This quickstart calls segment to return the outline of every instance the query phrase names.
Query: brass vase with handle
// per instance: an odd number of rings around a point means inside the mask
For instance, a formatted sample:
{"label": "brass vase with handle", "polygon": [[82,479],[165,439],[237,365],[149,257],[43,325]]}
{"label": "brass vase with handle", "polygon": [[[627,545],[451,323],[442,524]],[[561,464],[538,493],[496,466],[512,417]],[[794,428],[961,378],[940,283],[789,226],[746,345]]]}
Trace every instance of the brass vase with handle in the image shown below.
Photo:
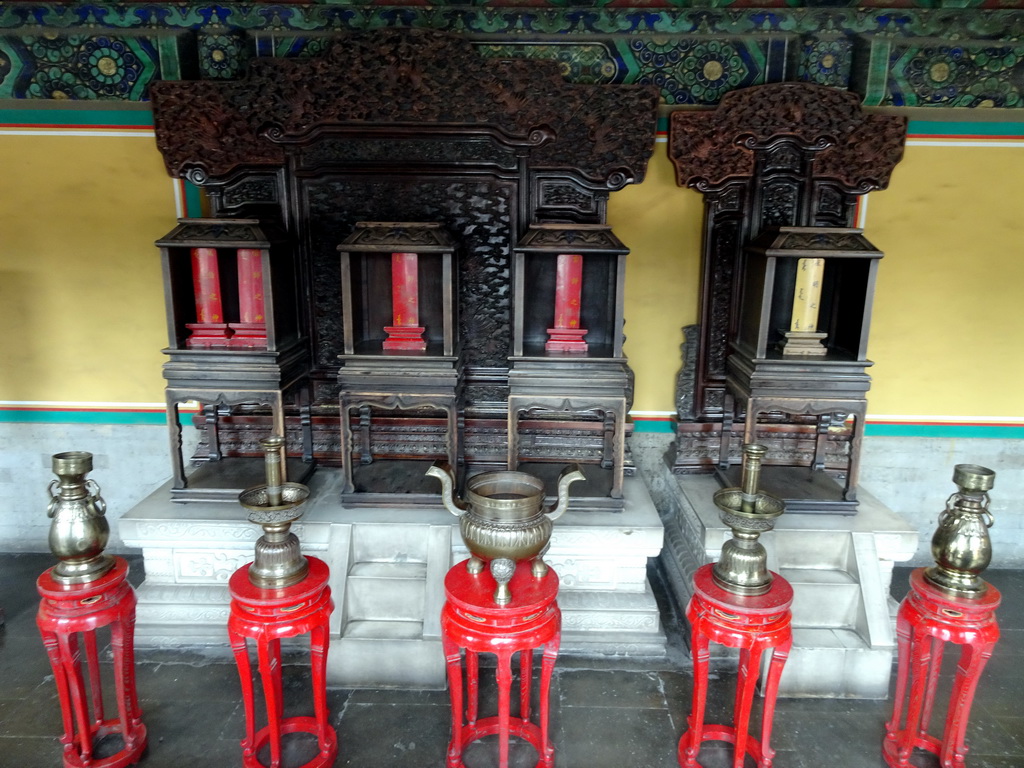
{"label": "brass vase with handle", "polygon": [[85,477],[93,468],[93,454],[83,451],[72,451],[52,455],[52,470],[60,479],[50,481],[49,492],[51,497],[46,514],[52,519],[48,539],[50,549],[60,561],[52,571],[53,580],[65,584],[82,584],[98,580],[114,566],[114,557],[102,553],[109,539],[109,524],[105,516],[106,504],[95,481]]}
{"label": "brass vase with handle", "polygon": [[959,490],[950,496],[945,509],[940,513],[939,522],[931,543],[931,552],[936,564],[926,570],[925,577],[930,583],[947,593],[957,597],[980,598],[987,589],[987,584],[979,575],[991,563],[992,550],[989,532],[993,519],[989,509],[988,491],[994,486],[996,472],[983,466],[971,464],[959,464],[954,467],[953,480]]}

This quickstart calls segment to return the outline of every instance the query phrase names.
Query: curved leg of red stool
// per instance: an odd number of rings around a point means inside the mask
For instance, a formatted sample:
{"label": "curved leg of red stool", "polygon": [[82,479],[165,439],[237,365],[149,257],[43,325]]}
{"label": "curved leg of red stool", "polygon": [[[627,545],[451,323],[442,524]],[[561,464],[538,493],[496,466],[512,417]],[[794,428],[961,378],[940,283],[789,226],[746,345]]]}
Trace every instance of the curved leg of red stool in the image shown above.
{"label": "curved leg of red stool", "polygon": [[124,662],[124,629],[120,621],[115,621],[111,626],[111,647],[113,658],[113,668],[118,710],[121,732],[126,748],[134,748],[134,732],[129,721],[130,702],[128,700],[127,688],[130,685],[132,670],[126,669]]}
{"label": "curved leg of red stool", "polygon": [[778,691],[781,675],[792,646],[792,639],[790,635],[772,653],[765,690],[765,697],[762,718],[761,749],[762,757],[762,765],[758,768],[771,768],[775,752],[771,747],[770,743]]}
{"label": "curved leg of red stool", "polygon": [[[461,661],[461,654],[459,646],[445,635],[442,635],[442,645],[447,665],[452,721],[452,734],[448,749],[447,764],[448,768],[458,768],[461,764],[462,745],[463,691]],[[467,667],[470,653],[467,650]]]}
{"label": "curved leg of red stool", "polygon": [[85,652],[88,674],[93,723],[97,726],[101,725],[105,719],[103,700],[100,677],[99,658],[95,631],[87,631],[82,633],[85,647]]}
{"label": "curved leg of red stool", "polygon": [[960,660],[956,670],[949,710],[947,714],[940,760],[941,768],[963,768],[966,754],[965,735],[974,696],[982,671],[993,650],[994,643],[985,643],[980,645],[968,644],[962,647]]}
{"label": "curved leg of red stool", "polygon": [[496,652],[497,660],[496,676],[498,689],[499,758],[499,768],[508,768],[509,747],[510,705],[510,697],[512,677],[511,666],[511,652],[504,650],[500,650]]}
{"label": "curved leg of red stool", "polygon": [[530,717],[530,700],[532,676],[532,665],[533,653],[532,649],[527,649],[520,652],[520,718],[525,722],[529,721]]}
{"label": "curved leg of red stool", "polygon": [[[140,728],[142,714],[138,699],[137,687],[135,681],[134,631],[136,620],[136,599],[133,592],[125,599],[123,621],[123,646],[122,663],[131,682],[127,692],[127,706],[132,724],[135,729]],[[133,731],[133,745],[135,734]]]}
{"label": "curved leg of red stool", "polygon": [[694,682],[692,706],[688,721],[688,730],[680,740],[678,754],[679,764],[685,768],[692,768],[695,764],[701,748],[708,682],[709,642],[698,617],[688,613],[691,626],[691,650],[693,661],[693,672]]}
{"label": "curved leg of red stool", "polygon": [[539,686],[540,711],[541,753],[538,765],[542,768],[552,768],[554,764],[554,747],[550,741],[549,726],[550,711],[549,702],[549,693],[551,680],[560,645],[560,634],[556,634],[545,646],[542,657],[541,676]]}
{"label": "curved leg of red stool", "polygon": [[928,732],[930,726],[936,690],[943,659],[944,642],[941,638],[933,636],[931,640],[931,657],[923,704],[920,729],[922,733]]}
{"label": "curved leg of red stool", "polygon": [[229,630],[229,639],[239,672],[245,718],[245,735],[242,741],[243,756],[250,757],[255,754],[255,715],[253,679],[246,638],[242,635]]}
{"label": "curved leg of red stool", "polygon": [[921,717],[924,706],[924,698],[931,660],[931,645],[929,637],[915,631],[911,638],[910,678],[911,684],[904,737],[898,748],[898,765],[903,768],[909,765],[909,761],[914,748],[914,743],[921,733]]}
{"label": "curved leg of red stool", "polygon": [[906,614],[908,609],[905,602],[900,608],[897,615],[896,629],[897,645],[897,677],[893,700],[894,704],[892,718],[886,723],[886,739],[893,742],[897,739],[900,728],[907,688],[910,665],[911,635],[911,626]]}
{"label": "curved leg of red stool", "polygon": [[283,718],[283,710],[284,706],[283,697],[283,673],[281,659],[281,646],[279,638],[275,638],[268,641],[270,658],[277,661],[272,666],[272,679],[276,694],[278,708],[277,709],[277,717],[279,721]]}
{"label": "curved leg of red stool", "polygon": [[465,652],[466,670],[467,704],[467,721],[470,726],[475,725],[478,718],[479,692],[479,658],[476,652],[467,649]]}
{"label": "curved leg of red stool", "polygon": [[259,668],[263,685],[269,733],[270,761],[270,768],[281,768],[281,721],[280,714],[282,710],[280,679],[280,655],[273,652],[279,648],[279,641],[270,640],[264,636],[257,639],[257,648]]}
{"label": "curved leg of red stool", "polygon": [[58,641],[78,730],[81,761],[86,764],[91,760],[92,744],[91,733],[84,688],[84,681],[81,674],[80,657],[77,636],[73,633],[58,635]]}
{"label": "curved leg of red stool", "polygon": [[314,711],[317,723],[318,744],[322,755],[327,757],[330,753],[328,738],[329,718],[326,697],[326,675],[327,653],[329,638],[329,629],[327,623],[322,623],[310,628],[311,677],[313,689]]}
{"label": "curved leg of red stool", "polygon": [[74,723],[71,705],[71,697],[67,678],[62,660],[56,633],[41,629],[42,640],[52,667],[60,701],[64,733],[61,738],[61,742],[65,750],[70,750],[74,740]]}
{"label": "curved leg of red stool", "polygon": [[750,717],[755,690],[760,669],[760,662],[763,650],[761,644],[755,641],[751,648],[741,648],[740,652],[734,714],[734,722],[735,736],[733,764],[734,768],[743,768],[745,760]]}

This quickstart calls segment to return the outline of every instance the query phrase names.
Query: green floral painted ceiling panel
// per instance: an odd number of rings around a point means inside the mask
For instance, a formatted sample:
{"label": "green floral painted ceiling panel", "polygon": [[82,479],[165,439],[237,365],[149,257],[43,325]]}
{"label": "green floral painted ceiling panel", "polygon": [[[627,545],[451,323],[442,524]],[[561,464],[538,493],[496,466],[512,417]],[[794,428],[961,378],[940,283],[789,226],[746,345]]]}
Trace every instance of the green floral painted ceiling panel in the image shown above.
{"label": "green floral painted ceiling panel", "polygon": [[151,83],[162,77],[173,79],[180,77],[179,44],[185,36],[118,34],[94,29],[26,34],[8,34],[0,37],[0,98],[74,100],[107,99],[129,101],[145,101]]}
{"label": "green floral painted ceiling panel", "polygon": [[1023,0],[914,0],[893,9],[876,3],[830,2],[821,7],[801,8],[797,0],[766,0],[753,9],[754,0],[714,0],[696,8],[697,0],[646,0],[632,8],[617,0],[470,0],[460,3],[438,0],[424,5],[381,5],[369,0],[273,4],[42,2],[0,3],[0,98],[146,100],[149,84],[158,79],[233,79],[241,76],[252,57],[318,55],[328,38],[351,31],[403,27],[441,30],[468,36],[484,56],[557,60],[567,81],[578,83],[648,83],[658,85],[666,104],[716,104],[726,92],[754,84],[797,80],[856,90],[868,105],[1022,107],[1020,64],[1024,26]]}

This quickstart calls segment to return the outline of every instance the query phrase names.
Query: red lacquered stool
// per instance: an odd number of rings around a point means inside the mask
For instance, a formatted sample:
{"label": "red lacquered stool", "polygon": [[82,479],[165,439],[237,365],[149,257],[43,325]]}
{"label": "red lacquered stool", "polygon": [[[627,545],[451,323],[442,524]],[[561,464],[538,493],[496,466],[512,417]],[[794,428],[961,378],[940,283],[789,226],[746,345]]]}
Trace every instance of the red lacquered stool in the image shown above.
{"label": "red lacquered stool", "polygon": [[[733,768],[742,768],[746,755],[751,755],[759,768],[770,768],[774,753],[769,744],[780,677],[792,645],[791,611],[794,590],[786,580],[774,573],[770,591],[760,596],[741,596],[725,590],[715,583],[712,576],[712,564],[707,564],[698,570],[694,578],[695,591],[687,607],[687,617],[691,627],[691,641],[694,664],[693,701],[687,729],[679,741],[678,762],[685,768],[695,766],[703,741],[722,741],[734,744]],[[733,726],[703,725],[708,684],[709,641],[740,649]],[[749,719],[764,650],[771,650],[772,656],[765,688],[760,743],[748,739]]]}
{"label": "red lacquered stool", "polygon": [[[146,745],[146,728],[142,725],[135,684],[133,639],[136,597],[127,579],[128,565],[123,558],[115,557],[113,568],[94,582],[84,584],[67,585],[52,579],[52,569],[47,570],[37,579],[37,589],[42,598],[37,616],[37,622],[52,666],[61,704],[64,734],[61,738],[64,765],[68,768],[119,768],[138,762]],[[118,717],[105,718],[98,657],[96,629],[110,626]],[[120,734],[124,746],[116,754],[102,758],[93,757],[95,741],[111,734]],[[82,673],[78,634],[82,633],[90,688],[87,693]]]}
{"label": "red lacquered stool", "polygon": [[[979,598],[954,597],[931,585],[924,577],[925,568],[913,570],[910,579],[911,590],[901,604],[897,615],[898,667],[893,716],[886,726],[883,755],[888,767],[907,767],[914,748],[926,750],[938,756],[943,768],[963,768],[966,754],[965,734],[972,702],[981,673],[1000,635],[994,612],[1001,600],[1000,592],[991,584]],[[942,740],[928,734],[945,641],[962,645]],[[910,686],[905,725],[900,728],[909,677]]]}
{"label": "red lacquered stool", "polygon": [[[445,580],[446,600],[441,617],[441,637],[447,664],[452,711],[452,732],[447,761],[448,768],[463,768],[462,753],[468,744],[485,736],[497,734],[499,738],[499,767],[508,768],[510,735],[529,742],[538,752],[537,767],[553,767],[554,751],[548,732],[550,682],[560,643],[561,614],[557,604],[558,576],[551,567],[540,580],[532,575],[530,562],[519,563],[509,584],[513,600],[504,606],[497,605],[493,598],[496,582],[487,569],[478,575],[469,574],[464,561],[450,569]],[[493,653],[497,656],[498,716],[478,719],[479,653]],[[530,721],[530,702],[533,650],[544,646],[539,691],[539,725]],[[520,716],[514,719],[509,715],[512,677],[511,660],[515,652],[520,652]],[[465,652],[467,698],[463,723],[462,648]]]}
{"label": "red lacquered stool", "polygon": [[[289,587],[277,589],[261,589],[251,584],[248,577],[249,564],[237,570],[228,582],[231,599],[228,632],[239,670],[246,721],[246,733],[242,743],[244,768],[265,768],[256,758],[260,749],[269,744],[271,768],[279,768],[281,761],[281,735],[302,732],[317,736],[319,753],[301,768],[325,768],[333,764],[337,751],[337,736],[329,724],[326,700],[326,665],[329,636],[329,620],[333,605],[328,585],[329,567],[318,558],[308,557],[309,573],[301,582]],[[312,681],[315,716],[284,717],[280,644],[281,639],[300,635],[310,633]],[[257,732],[255,728],[254,689],[247,643],[248,638],[255,640],[265,699],[268,724]]]}

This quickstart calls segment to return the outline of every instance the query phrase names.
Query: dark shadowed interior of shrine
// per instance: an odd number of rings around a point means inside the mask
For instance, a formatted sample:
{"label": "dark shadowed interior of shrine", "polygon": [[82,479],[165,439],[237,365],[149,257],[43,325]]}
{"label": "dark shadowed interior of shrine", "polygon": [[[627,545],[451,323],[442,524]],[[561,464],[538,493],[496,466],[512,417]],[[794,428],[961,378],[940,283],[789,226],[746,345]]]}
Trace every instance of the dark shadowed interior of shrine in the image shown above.
{"label": "dark shadowed interior of shrine", "polygon": [[[510,768],[1017,768],[1024,766],[1024,528],[1018,508],[1024,494],[1019,180],[1024,177],[1024,0],[435,0],[327,0],[232,3],[25,0],[0,3],[0,164],[12,182],[0,186],[0,726],[0,768],[115,768],[134,744],[122,629],[134,639],[134,683],[148,740],[140,768],[270,766],[261,685],[283,678],[284,768],[501,768],[498,700],[512,703]],[[940,732],[966,723],[966,752],[939,764],[940,743],[889,722],[896,706]],[[89,708],[120,712],[121,726],[102,723],[88,764],[77,764]],[[745,761],[733,761],[728,724],[749,702],[754,701]],[[102,690],[54,670],[92,665],[97,651]],[[465,754],[449,744],[453,709],[467,715]],[[93,611],[111,626],[60,635],[60,620],[89,621]],[[706,742],[685,742],[703,700]],[[547,701],[553,762],[542,755]],[[529,703],[537,727],[515,717]]]}

